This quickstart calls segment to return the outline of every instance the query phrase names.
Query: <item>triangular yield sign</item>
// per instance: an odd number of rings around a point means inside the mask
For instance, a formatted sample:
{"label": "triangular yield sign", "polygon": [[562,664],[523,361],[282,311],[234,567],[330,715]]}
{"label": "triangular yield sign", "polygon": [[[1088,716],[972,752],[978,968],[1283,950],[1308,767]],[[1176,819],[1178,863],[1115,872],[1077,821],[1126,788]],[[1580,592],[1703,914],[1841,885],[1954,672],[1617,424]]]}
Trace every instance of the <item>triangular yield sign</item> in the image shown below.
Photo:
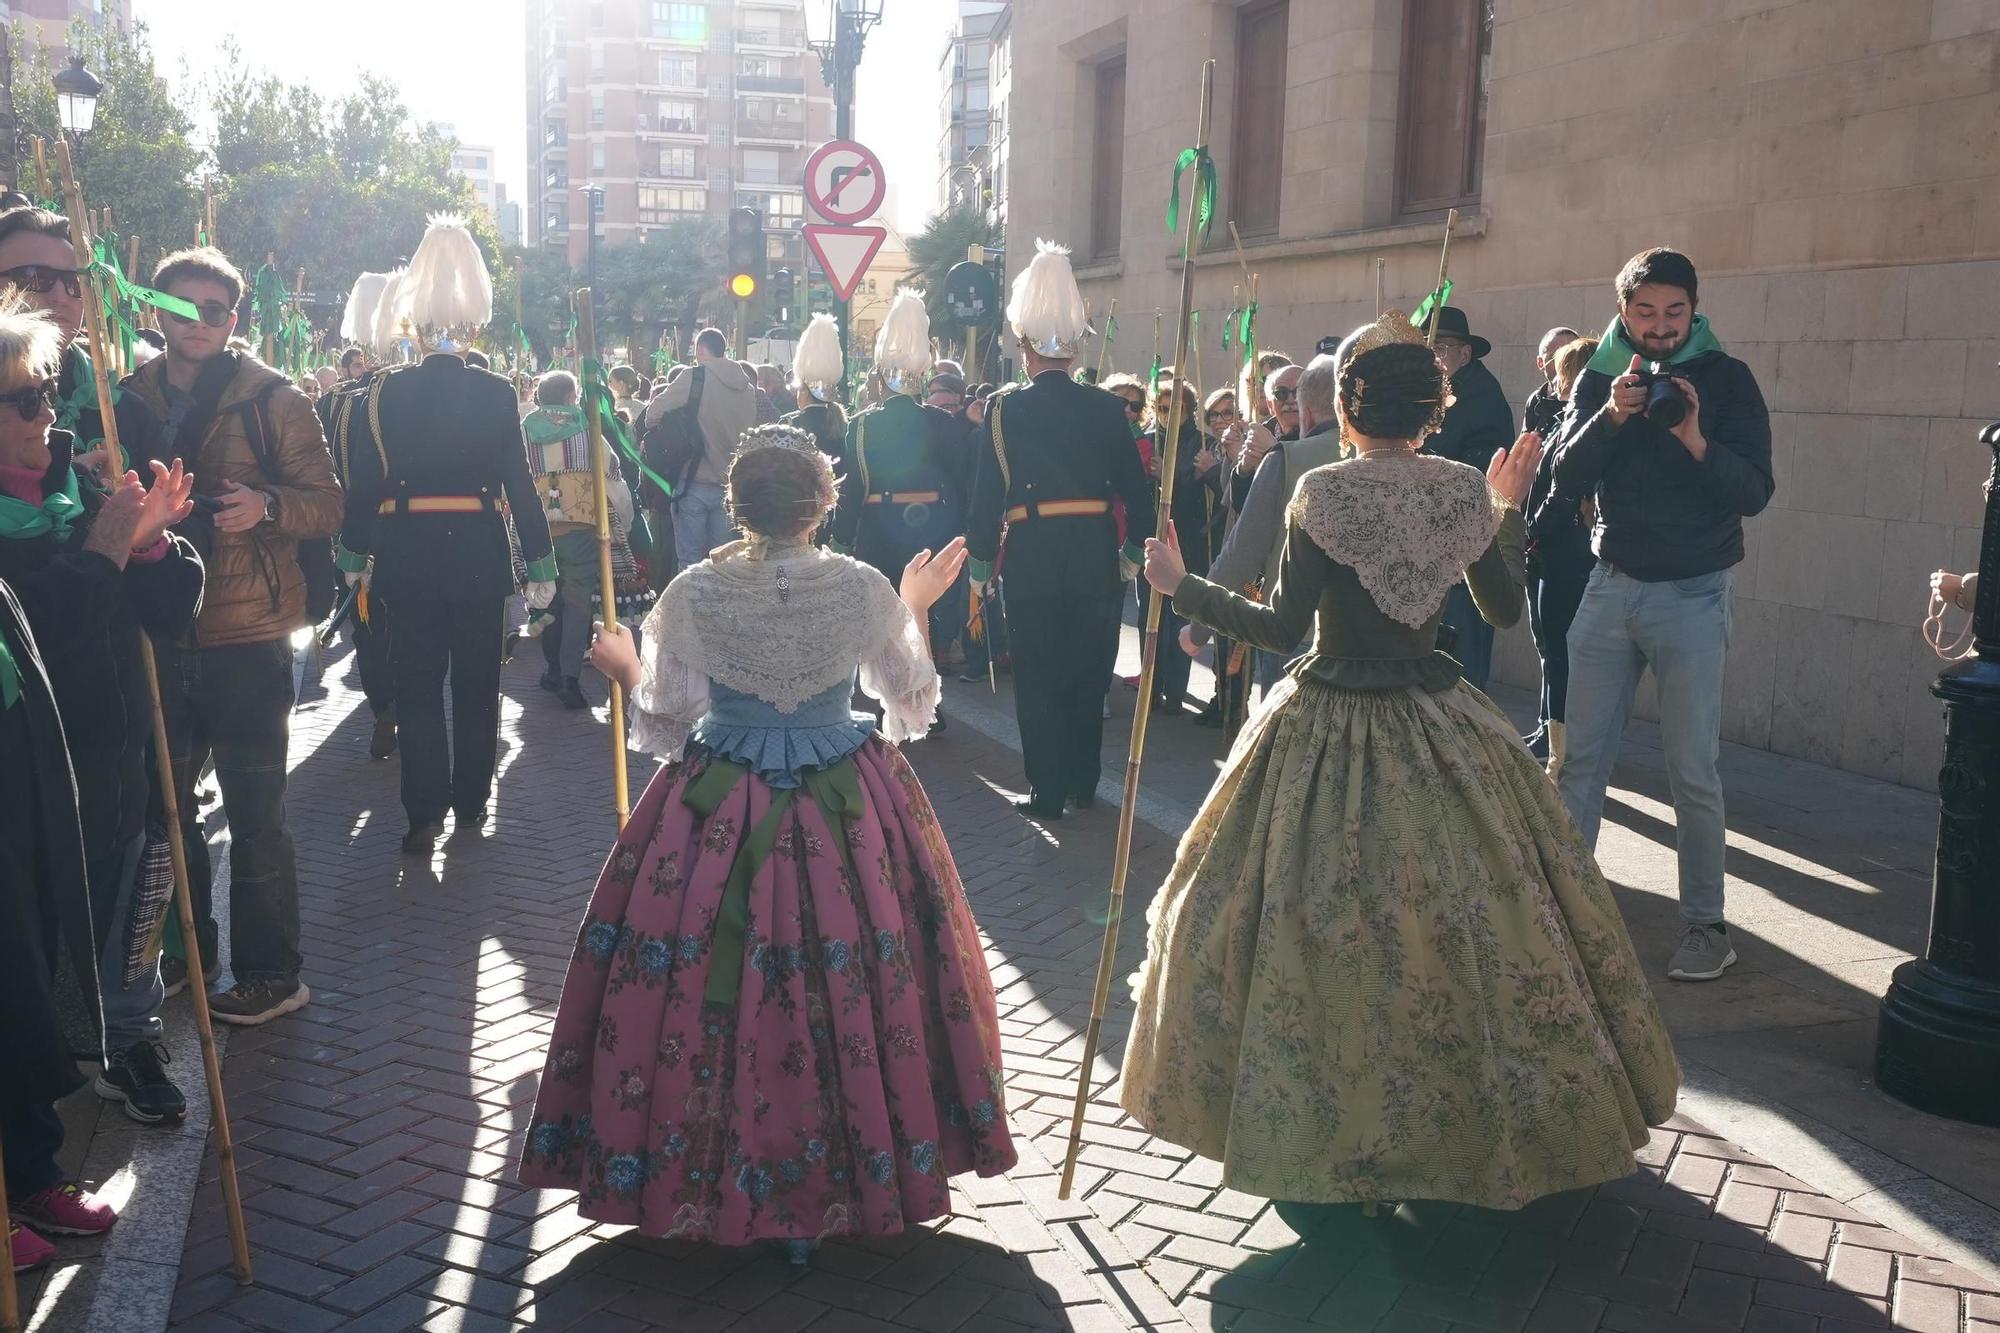
{"label": "triangular yield sign", "polygon": [[803,227],[805,240],[819,263],[838,299],[844,302],[851,299],[869,265],[886,238],[886,229],[878,226],[813,223]]}

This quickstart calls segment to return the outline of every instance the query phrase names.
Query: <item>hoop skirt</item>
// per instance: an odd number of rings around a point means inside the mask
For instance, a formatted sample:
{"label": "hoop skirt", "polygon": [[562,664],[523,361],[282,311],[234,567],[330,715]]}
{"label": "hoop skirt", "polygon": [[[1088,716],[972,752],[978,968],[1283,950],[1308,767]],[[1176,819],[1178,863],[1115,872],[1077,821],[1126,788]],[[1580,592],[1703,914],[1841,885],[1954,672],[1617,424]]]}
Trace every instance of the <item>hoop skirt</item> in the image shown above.
{"label": "hoop skirt", "polygon": [[[523,1155],[523,1184],[577,1190],[582,1214],[656,1235],[738,1245],[760,1240],[891,1233],[948,1211],[951,1174],[1000,1174],[1016,1161],[1005,1116],[995,999],[975,923],[933,809],[908,761],[847,709],[850,677],[784,716],[753,698],[708,682],[688,756],[655,774],[609,856],[578,934]],[[635,697],[641,710],[676,692],[648,681]]]}
{"label": "hoop skirt", "polygon": [[[1231,1188],[1299,1203],[1431,1199],[1512,1210],[1543,1195],[1617,1179],[1635,1169],[1634,1151],[1673,1111],[1680,1076],[1670,1041],[1604,878],[1554,790],[1498,708],[1458,678],[1457,664],[1428,648],[1437,614],[1414,632],[1383,617],[1354,576],[1293,524],[1275,612],[1190,577],[1176,599],[1215,631],[1281,650],[1304,630],[1298,598],[1321,619],[1317,645],[1245,728],[1149,912],[1148,957],[1132,981],[1138,1008],[1123,1064],[1122,1104],[1150,1132],[1219,1161]],[[1516,514],[1471,575],[1483,609],[1519,607],[1501,536],[1519,540]]]}

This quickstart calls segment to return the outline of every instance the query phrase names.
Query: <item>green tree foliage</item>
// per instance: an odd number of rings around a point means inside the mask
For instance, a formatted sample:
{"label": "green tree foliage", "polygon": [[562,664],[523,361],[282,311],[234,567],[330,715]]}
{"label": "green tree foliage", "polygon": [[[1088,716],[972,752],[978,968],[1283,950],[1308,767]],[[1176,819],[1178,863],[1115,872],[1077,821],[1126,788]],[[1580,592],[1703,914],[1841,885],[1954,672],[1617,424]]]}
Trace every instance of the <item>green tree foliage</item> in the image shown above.
{"label": "green tree foliage", "polygon": [[934,331],[941,337],[958,334],[944,306],[945,277],[952,266],[966,260],[969,245],[996,247],[1001,243],[1000,233],[979,206],[967,204],[930,216],[922,231],[907,240],[912,267],[910,285],[921,285]]}
{"label": "green tree foliage", "polygon": [[[113,225],[122,235],[140,234],[146,263],[150,264],[163,244],[170,248],[193,243],[199,204],[198,179],[204,157],[193,138],[193,120],[155,69],[154,56],[143,25],[128,35],[77,24],[70,42],[104,84],[92,131],[75,149],[75,164],[89,207],[113,206]],[[31,43],[24,47],[18,27],[12,37],[13,95],[22,130],[49,143],[48,168],[51,178],[59,174],[54,149],[60,130],[52,76],[66,64],[66,53]],[[51,179],[40,189],[30,157],[21,163],[20,182],[29,192],[51,200],[60,198],[60,181]]]}

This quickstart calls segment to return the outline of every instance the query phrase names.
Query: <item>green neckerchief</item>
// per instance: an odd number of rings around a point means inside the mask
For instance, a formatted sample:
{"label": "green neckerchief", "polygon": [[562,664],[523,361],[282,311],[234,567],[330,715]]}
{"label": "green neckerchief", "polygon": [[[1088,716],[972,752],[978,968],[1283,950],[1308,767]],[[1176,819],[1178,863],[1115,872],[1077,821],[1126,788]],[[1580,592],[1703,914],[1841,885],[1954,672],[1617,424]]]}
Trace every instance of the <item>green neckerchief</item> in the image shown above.
{"label": "green neckerchief", "polygon": [[[0,539],[24,539],[52,533],[60,542],[68,536],[71,526],[83,511],[78,491],[77,475],[73,469],[65,468],[63,488],[45,497],[41,504],[32,504],[8,495],[0,495]],[[0,635],[0,710],[11,708],[20,697],[21,672],[4,638]]]}
{"label": "green neckerchief", "polygon": [[66,539],[72,525],[83,514],[75,469],[64,468],[62,487],[46,497],[38,504],[32,504],[9,495],[0,495],[0,539],[25,539],[52,533],[58,541]]}
{"label": "green neckerchief", "polygon": [[537,407],[523,422],[523,430],[529,444],[538,446],[563,441],[587,429],[582,408],[569,404],[548,404]]}
{"label": "green neckerchief", "polygon": [[[1599,347],[1586,368],[1615,378],[1626,371],[1633,356],[1638,356],[1643,364],[1651,364],[1653,360],[1631,344],[1626,336],[1621,317],[1614,315],[1601,338]],[[1712,334],[1706,315],[1696,314],[1682,347],[1666,362],[1670,365],[1679,365],[1705,354],[1722,351],[1722,343]]]}

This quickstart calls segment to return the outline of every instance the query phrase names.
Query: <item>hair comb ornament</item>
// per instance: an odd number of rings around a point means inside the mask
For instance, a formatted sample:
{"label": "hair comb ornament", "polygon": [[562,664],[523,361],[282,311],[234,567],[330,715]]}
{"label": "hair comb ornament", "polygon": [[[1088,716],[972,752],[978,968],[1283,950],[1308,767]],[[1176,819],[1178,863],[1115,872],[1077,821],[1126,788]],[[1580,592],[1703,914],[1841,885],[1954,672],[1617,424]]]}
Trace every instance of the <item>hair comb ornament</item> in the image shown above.
{"label": "hair comb ornament", "polygon": [[806,430],[781,424],[768,423],[744,431],[732,456],[732,460],[759,449],[768,448],[782,448],[817,457],[821,455],[814,436]]}
{"label": "hair comb ornament", "polygon": [[1356,330],[1350,359],[1377,348],[1394,344],[1408,344],[1423,345],[1426,339],[1401,310],[1391,308],[1375,321]]}

